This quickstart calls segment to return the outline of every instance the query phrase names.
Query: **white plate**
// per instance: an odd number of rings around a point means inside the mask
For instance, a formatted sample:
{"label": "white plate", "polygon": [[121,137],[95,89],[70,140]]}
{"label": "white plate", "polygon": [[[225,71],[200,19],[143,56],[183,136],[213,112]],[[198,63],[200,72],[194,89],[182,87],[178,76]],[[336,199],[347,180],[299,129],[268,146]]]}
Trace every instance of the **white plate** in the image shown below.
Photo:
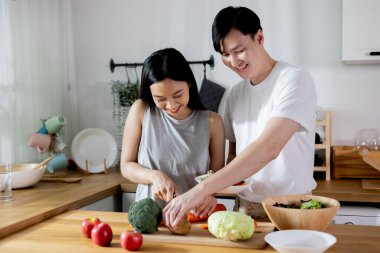
{"label": "white plate", "polygon": [[[253,183],[249,183],[245,182],[243,185],[231,186],[217,192],[217,193],[222,194],[236,194],[244,190],[252,184]],[[201,178],[202,174],[201,176],[197,176],[195,179],[198,183],[202,182]]]}
{"label": "white plate", "polygon": [[71,148],[71,152],[74,160],[79,167],[85,170],[86,168],[86,159],[88,162],[88,171],[91,173],[98,173],[104,171],[104,159],[106,159],[106,166],[107,168],[111,167],[116,160],[117,154],[117,145],[115,140],[111,134],[106,131],[102,129],[96,128],[90,128],[84,130],[77,134],[73,140]]}
{"label": "white plate", "polygon": [[267,234],[264,239],[268,243],[279,252],[286,253],[301,253],[305,252],[310,253],[320,253],[324,252],[329,248],[336,243],[336,237],[330,234],[318,231],[310,230],[282,230]]}

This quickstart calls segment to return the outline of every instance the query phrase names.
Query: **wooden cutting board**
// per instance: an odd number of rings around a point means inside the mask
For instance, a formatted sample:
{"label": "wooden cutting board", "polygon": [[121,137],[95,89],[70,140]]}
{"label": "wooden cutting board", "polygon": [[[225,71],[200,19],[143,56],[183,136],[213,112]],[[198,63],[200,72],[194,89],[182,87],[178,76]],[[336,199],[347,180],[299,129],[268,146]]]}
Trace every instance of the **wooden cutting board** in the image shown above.
{"label": "wooden cutting board", "polygon": [[166,243],[187,244],[198,245],[215,246],[226,247],[247,248],[260,249],[265,248],[267,244],[264,239],[266,234],[272,232],[274,228],[273,224],[269,223],[262,222],[258,222],[258,225],[256,229],[252,238],[248,240],[242,241],[238,241],[234,242],[228,240],[218,239],[211,234],[208,229],[204,229],[200,228],[200,223],[193,223],[190,231],[187,235],[177,235],[172,233],[165,227],[159,227],[159,231],[153,234],[144,234],[144,241],[151,242],[161,242]]}

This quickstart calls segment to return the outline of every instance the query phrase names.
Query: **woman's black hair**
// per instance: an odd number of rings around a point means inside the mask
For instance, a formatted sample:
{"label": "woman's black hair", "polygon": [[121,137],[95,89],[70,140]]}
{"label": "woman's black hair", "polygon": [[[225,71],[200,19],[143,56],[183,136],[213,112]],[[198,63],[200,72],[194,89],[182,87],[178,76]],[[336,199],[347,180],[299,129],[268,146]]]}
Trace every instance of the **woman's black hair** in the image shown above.
{"label": "woman's black hair", "polygon": [[150,106],[154,108],[155,104],[151,93],[150,86],[153,84],[161,81],[167,78],[177,81],[185,81],[189,86],[189,101],[188,106],[194,110],[205,110],[200,98],[195,78],[191,69],[188,63],[182,54],[177,50],[173,48],[167,48],[165,49],[159,50],[151,54],[145,61],[142,69],[140,93],[139,97]]}
{"label": "woman's black hair", "polygon": [[223,9],[217,14],[214,20],[212,27],[212,34],[213,44],[214,48],[217,52],[222,53],[220,45],[221,40],[225,38],[232,28],[239,30],[242,34],[247,35],[255,35],[258,30],[262,30],[259,17],[251,10],[245,7],[235,7],[231,6]]}

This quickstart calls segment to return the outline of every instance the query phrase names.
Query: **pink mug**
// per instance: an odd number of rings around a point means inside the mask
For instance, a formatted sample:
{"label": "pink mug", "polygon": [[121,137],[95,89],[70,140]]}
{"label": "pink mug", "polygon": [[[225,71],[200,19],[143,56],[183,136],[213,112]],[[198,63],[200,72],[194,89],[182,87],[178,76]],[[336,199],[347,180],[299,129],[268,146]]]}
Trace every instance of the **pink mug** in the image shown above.
{"label": "pink mug", "polygon": [[51,143],[51,139],[50,135],[37,133],[33,133],[30,137],[28,145],[33,147],[37,149],[40,152],[45,152],[49,151],[49,148]]}

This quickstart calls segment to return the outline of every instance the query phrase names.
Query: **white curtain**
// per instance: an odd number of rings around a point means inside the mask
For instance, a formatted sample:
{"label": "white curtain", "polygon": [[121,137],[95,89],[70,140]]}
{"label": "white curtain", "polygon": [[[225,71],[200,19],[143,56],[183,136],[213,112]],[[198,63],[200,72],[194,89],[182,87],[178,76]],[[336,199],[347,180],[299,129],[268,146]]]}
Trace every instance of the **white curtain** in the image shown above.
{"label": "white curtain", "polygon": [[[75,124],[76,117],[71,115],[76,105],[75,89],[70,89],[75,83],[71,71],[74,67],[69,65],[73,62],[71,41],[71,23],[66,21],[70,18],[70,0],[1,0],[1,10],[0,23],[2,27],[0,40],[1,50],[0,100],[1,104],[0,124],[2,128],[0,134],[1,156],[10,156],[13,162],[37,162],[49,154],[39,152],[27,145],[29,137],[33,132],[37,132],[42,126],[42,120],[52,116],[63,115],[68,119],[69,125]],[[64,128],[65,138],[70,131]],[[8,124],[3,125],[4,121]]]}
{"label": "white curtain", "polygon": [[13,68],[11,67],[12,63],[12,52],[13,54],[10,32],[10,1],[1,0],[0,3],[0,71],[0,163],[9,163],[14,161],[14,154],[12,151],[14,148],[14,144],[13,140],[15,139],[13,128],[15,124],[15,118],[11,116],[11,110],[14,106],[15,97],[14,90],[15,85]]}

